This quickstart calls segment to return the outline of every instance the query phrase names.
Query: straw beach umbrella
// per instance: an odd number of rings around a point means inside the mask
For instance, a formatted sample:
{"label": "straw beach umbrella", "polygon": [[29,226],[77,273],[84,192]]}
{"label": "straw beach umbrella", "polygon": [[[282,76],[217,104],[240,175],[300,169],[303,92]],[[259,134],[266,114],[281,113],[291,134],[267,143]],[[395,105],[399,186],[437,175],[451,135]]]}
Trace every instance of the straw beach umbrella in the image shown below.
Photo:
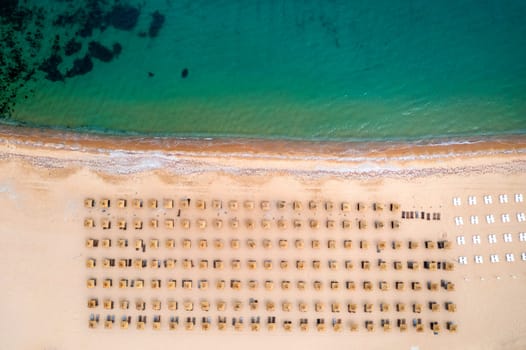
{"label": "straw beach umbrella", "polygon": [[84,207],[89,208],[93,208],[95,205],[95,200],[91,198],[88,198],[84,199]]}

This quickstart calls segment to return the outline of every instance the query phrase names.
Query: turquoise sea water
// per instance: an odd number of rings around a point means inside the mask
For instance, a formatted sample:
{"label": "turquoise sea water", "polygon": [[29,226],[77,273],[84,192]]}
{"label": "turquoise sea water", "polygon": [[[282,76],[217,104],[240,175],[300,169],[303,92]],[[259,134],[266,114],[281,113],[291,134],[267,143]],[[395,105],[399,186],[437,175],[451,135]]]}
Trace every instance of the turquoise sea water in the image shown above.
{"label": "turquoise sea water", "polygon": [[[140,9],[136,24],[129,30],[122,30],[119,20],[103,29],[95,28],[87,38],[77,35],[87,20],[80,15],[67,25],[52,26],[59,15],[97,4],[104,14],[112,10],[114,1],[32,1],[41,8],[41,46],[37,51],[23,38],[36,32],[35,18],[26,21],[26,27],[12,34],[28,66],[35,67],[51,55],[53,39],[59,34],[57,55],[63,58],[57,69],[64,76],[75,60],[86,56],[89,42],[96,41],[110,48],[118,42],[123,50],[108,63],[92,57],[93,67],[88,73],[53,82],[43,78],[47,74],[37,69],[23,87],[17,87],[12,111],[4,114],[4,122],[102,132],[211,137],[222,136],[335,140],[372,140],[413,139],[526,133],[526,0],[361,1],[226,0],[210,1],[149,0],[145,2],[119,1]],[[149,28],[155,10],[165,18],[157,36],[150,37]],[[64,46],[72,37],[83,45],[80,51],[70,56],[64,56]],[[2,53],[8,62],[12,49],[2,45]],[[3,35],[12,23],[3,23]],[[182,78],[184,68],[188,74]]]}

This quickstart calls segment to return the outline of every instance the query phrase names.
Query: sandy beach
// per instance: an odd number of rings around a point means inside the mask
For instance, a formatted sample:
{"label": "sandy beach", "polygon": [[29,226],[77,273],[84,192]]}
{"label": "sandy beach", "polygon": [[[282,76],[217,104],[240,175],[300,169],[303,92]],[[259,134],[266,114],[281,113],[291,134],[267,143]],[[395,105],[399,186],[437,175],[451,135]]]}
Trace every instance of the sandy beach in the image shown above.
{"label": "sandy beach", "polygon": [[[0,127],[0,237],[0,271],[1,299],[0,342],[5,349],[91,349],[103,347],[128,349],[157,348],[240,348],[350,349],[522,349],[526,347],[526,272],[526,138],[519,136],[482,140],[396,144],[323,143],[280,141],[147,139],[85,135],[56,131]],[[219,330],[219,318],[227,317],[226,330]],[[145,329],[137,329],[139,317],[146,316]],[[396,322],[404,318],[408,328],[402,332]],[[276,319],[275,330],[268,330],[269,317]],[[307,331],[301,330],[301,319],[308,319]],[[122,318],[131,317],[127,329],[123,329]],[[131,266],[119,267],[120,261],[129,259]],[[217,259],[224,263],[223,269],[212,266]],[[145,267],[135,268],[135,261],[146,261]],[[173,269],[167,268],[167,259],[175,260]],[[419,282],[422,290],[413,290],[412,282]],[[227,284],[222,290],[216,287],[221,279]],[[349,312],[349,304],[356,304],[357,312]],[[128,310],[120,306],[126,299],[130,304]],[[435,271],[428,263],[442,263]],[[177,330],[169,329],[177,316]],[[258,316],[260,330],[252,330]],[[423,322],[419,333],[413,322]],[[418,268],[408,268],[410,262],[418,262]],[[122,280],[129,284],[127,288],[119,288]],[[157,315],[160,329],[153,329]],[[223,310],[217,305],[220,301],[227,303]],[[136,302],[145,301],[144,311]],[[432,332],[432,321],[440,327]],[[367,331],[369,320],[375,328]],[[445,290],[448,281],[454,290]],[[177,301],[177,310],[168,306]],[[144,288],[135,287],[142,279]],[[115,303],[106,309],[105,301]],[[445,310],[450,303],[456,310]],[[372,290],[363,287],[370,281]],[[371,313],[364,311],[372,303]],[[393,268],[400,261],[402,269]]]}

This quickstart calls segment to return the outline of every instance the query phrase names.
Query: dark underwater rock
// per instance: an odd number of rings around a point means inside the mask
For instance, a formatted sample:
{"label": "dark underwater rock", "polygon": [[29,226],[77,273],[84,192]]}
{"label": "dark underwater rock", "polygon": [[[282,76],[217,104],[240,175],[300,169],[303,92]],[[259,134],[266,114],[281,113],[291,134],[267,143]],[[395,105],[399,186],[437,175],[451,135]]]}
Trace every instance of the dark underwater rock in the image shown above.
{"label": "dark underwater rock", "polygon": [[70,56],[76,53],[81,50],[82,46],[82,43],[77,41],[73,38],[67,42],[64,49],[65,53],[66,56]]}
{"label": "dark underwater rock", "polygon": [[91,41],[88,46],[88,51],[91,56],[104,62],[110,62],[113,58],[114,54],[113,53],[110,49],[96,41]]}
{"label": "dark underwater rock", "polygon": [[140,12],[138,8],[128,5],[115,5],[112,9],[107,15],[106,19],[109,24],[118,29],[128,31],[132,29],[136,26]]}
{"label": "dark underwater rock", "polygon": [[189,73],[188,69],[186,68],[184,68],[181,73],[181,76],[183,79],[187,77]]}
{"label": "dark underwater rock", "polygon": [[148,33],[150,37],[155,37],[157,36],[165,21],[165,16],[158,11],[155,11],[152,15],[152,21],[151,21]]}
{"label": "dark underwater rock", "polygon": [[93,63],[89,55],[87,53],[83,58],[79,59],[76,59],[73,64],[73,67],[67,71],[66,76],[66,77],[70,78],[78,75],[82,75],[86,74],[92,70],[93,68]]}
{"label": "dark underwater rock", "polygon": [[152,72],[148,72],[148,77],[151,77],[149,78],[154,77],[155,74]]}
{"label": "dark underwater rock", "polygon": [[46,73],[45,79],[55,82],[58,81],[63,81],[64,77],[62,73],[58,70],[58,66],[62,61],[62,57],[56,54],[52,54],[51,56],[46,59],[39,65],[38,69]]}

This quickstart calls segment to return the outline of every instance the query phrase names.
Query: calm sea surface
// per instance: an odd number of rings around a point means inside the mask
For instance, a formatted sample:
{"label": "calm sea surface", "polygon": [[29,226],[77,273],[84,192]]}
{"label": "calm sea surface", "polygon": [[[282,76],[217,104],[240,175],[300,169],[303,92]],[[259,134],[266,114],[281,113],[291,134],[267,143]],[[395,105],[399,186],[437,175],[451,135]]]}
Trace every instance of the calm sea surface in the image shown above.
{"label": "calm sea surface", "polygon": [[2,9],[2,97],[4,122],[87,131],[206,137],[242,137],[338,140],[377,140],[414,139],[526,133],[526,0],[363,1],[221,0],[216,1],[178,0],[120,1],[121,6],[115,6],[113,1],[27,1],[23,6]]}

